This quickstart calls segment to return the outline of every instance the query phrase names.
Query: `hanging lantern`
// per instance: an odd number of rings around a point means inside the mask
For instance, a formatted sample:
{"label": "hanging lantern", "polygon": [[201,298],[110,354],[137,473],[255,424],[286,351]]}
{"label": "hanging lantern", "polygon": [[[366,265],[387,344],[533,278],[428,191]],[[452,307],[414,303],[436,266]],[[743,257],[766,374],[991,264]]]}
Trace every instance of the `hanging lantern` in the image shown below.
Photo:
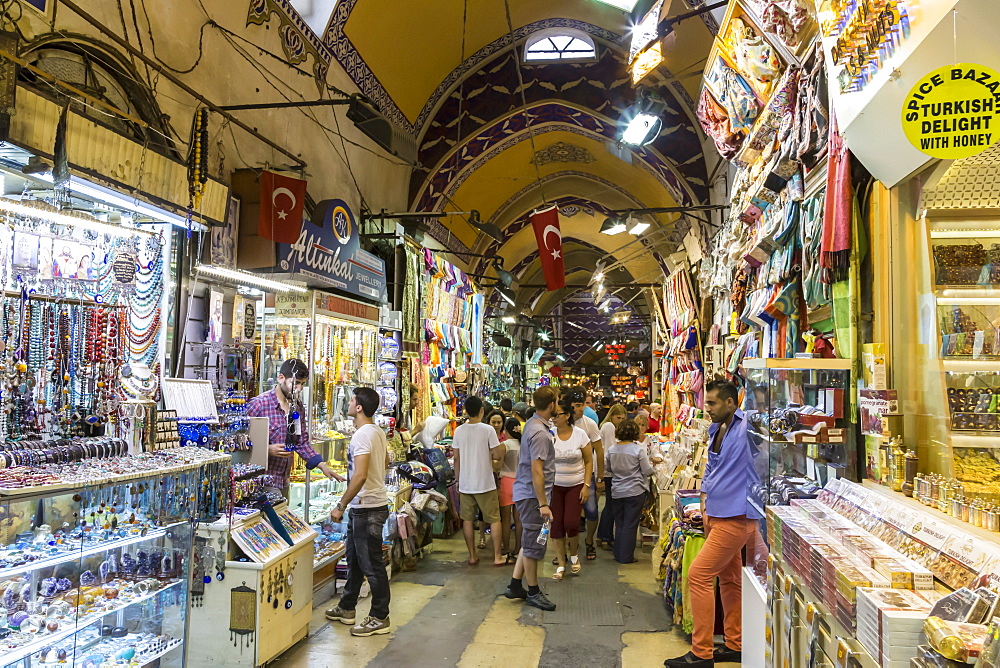
{"label": "hanging lantern", "polygon": [[244,645],[243,639],[247,648],[253,642],[256,628],[257,606],[257,592],[246,586],[246,581],[240,586],[231,589],[230,629],[231,638],[234,642],[234,647],[239,645],[242,653]]}

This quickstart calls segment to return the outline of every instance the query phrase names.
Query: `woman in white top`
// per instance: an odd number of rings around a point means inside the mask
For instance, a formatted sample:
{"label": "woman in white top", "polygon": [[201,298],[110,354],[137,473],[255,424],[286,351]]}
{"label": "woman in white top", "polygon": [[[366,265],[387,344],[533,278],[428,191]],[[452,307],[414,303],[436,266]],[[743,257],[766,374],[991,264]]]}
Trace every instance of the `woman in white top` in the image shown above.
{"label": "woman in white top", "polygon": [[571,573],[578,574],[582,568],[578,555],[579,542],[578,538],[582,508],[589,495],[589,485],[584,485],[585,481],[589,481],[593,470],[592,451],[589,438],[583,430],[573,426],[574,409],[567,397],[560,401],[558,411],[554,415],[555,435],[554,443],[555,459],[555,480],[550,507],[553,517],[550,537],[556,542],[558,566],[552,579],[561,580],[564,574],[568,552]]}
{"label": "woman in white top", "polygon": [[[513,500],[513,484],[515,479],[519,456],[521,433],[521,424],[516,418],[511,417],[506,420],[504,430],[508,438],[500,444],[505,446],[505,452],[500,471],[499,498],[502,529],[502,548],[506,553],[506,560],[508,564],[514,563],[520,550],[520,542],[522,529],[520,518]],[[513,535],[514,540],[513,549],[510,549],[511,530],[512,522],[515,528]]]}
{"label": "woman in white top", "polygon": [[[605,471],[604,485],[605,493],[605,504],[600,519],[596,538],[601,547],[608,550],[613,549],[613,531],[614,513],[611,493],[612,479],[610,472]],[[610,408],[601,425],[600,431],[604,453],[607,453],[611,446],[617,444],[616,429],[627,417],[627,412],[624,406],[620,404],[615,404]]]}

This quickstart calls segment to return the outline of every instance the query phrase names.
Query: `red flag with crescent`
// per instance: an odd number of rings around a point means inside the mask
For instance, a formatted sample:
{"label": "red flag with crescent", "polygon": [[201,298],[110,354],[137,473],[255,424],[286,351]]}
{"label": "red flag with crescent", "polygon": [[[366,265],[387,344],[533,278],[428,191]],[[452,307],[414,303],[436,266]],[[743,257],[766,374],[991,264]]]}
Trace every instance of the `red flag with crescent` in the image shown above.
{"label": "red flag with crescent", "polygon": [[258,224],[258,233],[260,237],[281,243],[292,244],[297,242],[302,227],[307,181],[264,170],[261,175],[261,195]]}
{"label": "red flag with crescent", "polygon": [[565,266],[564,267],[562,235],[559,225],[558,208],[554,205],[547,208],[535,211],[531,214],[530,218],[538,246],[540,258],[547,287],[550,291],[566,287]]}

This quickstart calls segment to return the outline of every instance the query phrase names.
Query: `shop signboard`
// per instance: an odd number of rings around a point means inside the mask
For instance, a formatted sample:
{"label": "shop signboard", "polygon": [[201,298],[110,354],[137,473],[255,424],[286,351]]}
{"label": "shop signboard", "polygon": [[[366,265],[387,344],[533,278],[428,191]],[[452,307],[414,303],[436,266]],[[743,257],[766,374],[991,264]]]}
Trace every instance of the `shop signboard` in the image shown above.
{"label": "shop signboard", "polygon": [[904,40],[909,36],[910,30],[906,0],[828,0],[821,12],[821,30],[829,46],[831,58],[836,67],[836,77],[841,93],[857,92],[866,87]]}
{"label": "shop signboard", "polygon": [[907,138],[914,147],[932,157],[946,159],[959,159],[973,156],[986,150],[1000,139],[1000,128],[997,123],[1000,112],[1000,73],[981,64],[960,63],[938,68],[922,77],[911,89],[902,108],[902,125]]}
{"label": "shop signboard", "polygon": [[312,220],[303,222],[297,240],[292,244],[277,243],[277,254],[280,271],[307,279],[312,283],[336,289],[372,301],[382,301],[385,296],[385,266],[383,260],[361,248],[358,225],[348,205],[342,200],[335,199],[321,202],[317,205]]}

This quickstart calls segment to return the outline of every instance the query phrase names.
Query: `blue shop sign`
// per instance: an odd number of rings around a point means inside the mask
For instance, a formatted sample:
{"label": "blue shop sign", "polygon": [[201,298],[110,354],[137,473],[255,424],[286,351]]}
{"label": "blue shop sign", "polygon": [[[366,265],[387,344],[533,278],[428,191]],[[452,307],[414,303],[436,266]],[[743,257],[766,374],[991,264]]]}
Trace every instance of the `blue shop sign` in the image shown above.
{"label": "blue shop sign", "polygon": [[358,225],[348,205],[341,199],[321,201],[317,206],[312,220],[304,221],[296,244],[277,244],[277,254],[281,271],[307,278],[309,282],[332,288],[370,300],[384,302],[386,291],[384,260],[360,248]]}

